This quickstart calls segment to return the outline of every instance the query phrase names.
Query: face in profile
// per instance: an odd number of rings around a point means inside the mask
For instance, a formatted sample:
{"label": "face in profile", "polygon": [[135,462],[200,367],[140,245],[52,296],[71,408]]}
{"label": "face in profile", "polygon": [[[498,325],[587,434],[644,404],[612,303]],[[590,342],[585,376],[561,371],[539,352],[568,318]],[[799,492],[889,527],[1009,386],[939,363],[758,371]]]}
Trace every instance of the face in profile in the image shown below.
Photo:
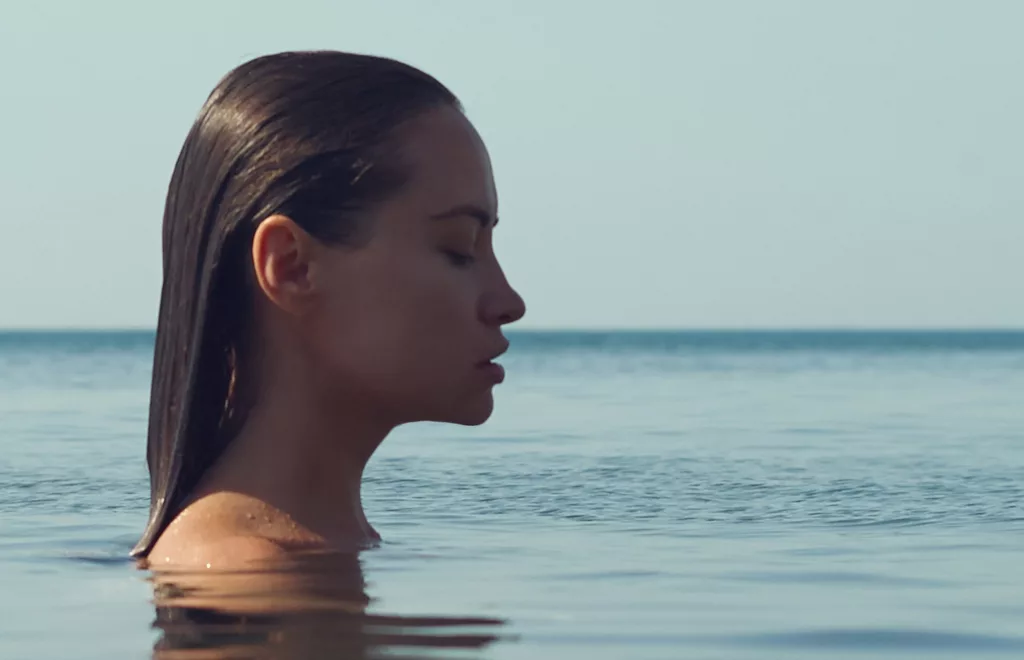
{"label": "face in profile", "polygon": [[337,400],[384,417],[397,424],[418,420],[474,424],[485,422],[493,408],[492,389],[504,376],[499,366],[490,362],[508,347],[501,328],[523,317],[525,303],[508,282],[493,250],[498,201],[488,153],[469,121],[454,108],[441,108],[427,113],[399,129],[400,157],[411,170],[410,180],[398,193],[372,210],[367,220],[368,239],[358,247],[328,246],[317,259],[315,278],[317,292],[315,308],[303,320],[303,332],[320,378]]}

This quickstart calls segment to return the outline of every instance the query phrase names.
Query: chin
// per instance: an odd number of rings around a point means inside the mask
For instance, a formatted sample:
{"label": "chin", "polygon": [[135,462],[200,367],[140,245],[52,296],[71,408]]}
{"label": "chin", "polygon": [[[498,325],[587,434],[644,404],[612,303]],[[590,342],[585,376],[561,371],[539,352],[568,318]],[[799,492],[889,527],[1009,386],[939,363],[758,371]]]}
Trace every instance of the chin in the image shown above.
{"label": "chin", "polygon": [[451,423],[466,426],[478,426],[484,424],[492,415],[494,408],[493,396],[489,392],[486,396],[477,398],[471,401],[463,401],[436,421]]}

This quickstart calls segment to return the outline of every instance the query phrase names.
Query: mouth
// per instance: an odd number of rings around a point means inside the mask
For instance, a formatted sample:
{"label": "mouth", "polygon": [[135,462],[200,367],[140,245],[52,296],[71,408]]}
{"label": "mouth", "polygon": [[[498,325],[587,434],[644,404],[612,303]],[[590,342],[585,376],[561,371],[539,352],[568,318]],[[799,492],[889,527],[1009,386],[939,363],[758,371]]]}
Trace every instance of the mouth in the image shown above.
{"label": "mouth", "polygon": [[486,374],[495,384],[503,382],[505,375],[504,367],[494,361],[508,350],[508,341],[501,348],[493,353],[487,358],[477,363],[477,369]]}

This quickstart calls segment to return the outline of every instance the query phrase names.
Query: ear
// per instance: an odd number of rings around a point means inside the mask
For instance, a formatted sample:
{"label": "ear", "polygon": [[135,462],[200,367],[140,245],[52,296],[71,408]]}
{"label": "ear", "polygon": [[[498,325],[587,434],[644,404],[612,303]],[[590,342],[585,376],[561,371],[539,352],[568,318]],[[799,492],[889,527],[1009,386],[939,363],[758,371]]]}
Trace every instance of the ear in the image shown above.
{"label": "ear", "polygon": [[256,228],[252,244],[252,261],[257,285],[274,305],[291,314],[301,314],[313,296],[312,262],[315,251],[314,239],[291,219],[282,215],[274,215],[263,220]]}

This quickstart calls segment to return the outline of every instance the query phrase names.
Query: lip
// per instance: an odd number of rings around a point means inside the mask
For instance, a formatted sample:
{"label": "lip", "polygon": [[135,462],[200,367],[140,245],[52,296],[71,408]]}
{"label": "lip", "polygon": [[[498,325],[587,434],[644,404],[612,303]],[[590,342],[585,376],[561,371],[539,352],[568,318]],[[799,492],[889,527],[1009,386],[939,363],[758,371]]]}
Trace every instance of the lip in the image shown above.
{"label": "lip", "polygon": [[481,361],[480,365],[491,363],[496,359],[504,354],[508,350],[509,346],[509,342],[506,340],[497,350],[493,352]]}
{"label": "lip", "polygon": [[504,367],[494,361],[508,350],[509,346],[509,342],[505,340],[497,348],[477,364],[477,369],[490,381],[494,384],[499,384],[503,382],[505,378],[505,371]]}
{"label": "lip", "polygon": [[486,361],[478,364],[477,367],[487,378],[497,384],[499,384],[503,382],[505,378],[505,370],[503,366],[492,361]]}

